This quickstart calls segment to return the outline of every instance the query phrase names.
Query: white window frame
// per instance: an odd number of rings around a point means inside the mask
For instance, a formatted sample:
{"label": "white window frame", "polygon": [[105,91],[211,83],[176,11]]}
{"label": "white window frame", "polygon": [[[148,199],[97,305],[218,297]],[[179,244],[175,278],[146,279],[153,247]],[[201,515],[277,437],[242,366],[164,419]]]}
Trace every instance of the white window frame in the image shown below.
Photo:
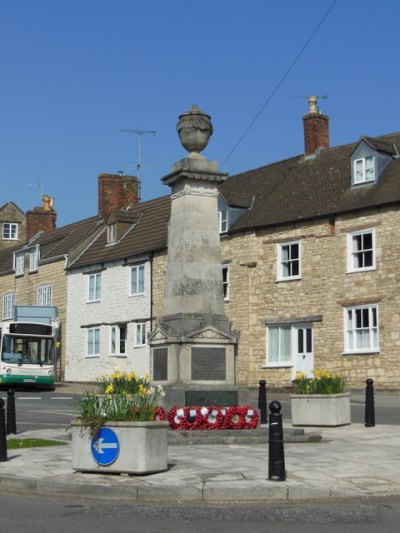
{"label": "white window frame", "polygon": [[146,335],[146,324],[145,322],[135,323],[135,328],[134,343],[135,347],[145,346],[147,344]]}
{"label": "white window frame", "polygon": [[120,325],[115,325],[111,326],[110,331],[110,355],[115,356],[126,356],[127,329],[127,326],[124,324]]}
{"label": "white window frame", "polygon": [[[267,355],[267,367],[289,367],[293,366],[293,348],[292,350],[293,342],[293,329],[291,324],[272,324],[267,326],[267,337],[266,341]],[[277,331],[278,352],[274,350],[272,345],[273,339],[272,331]],[[288,354],[287,352],[284,358],[282,353],[285,339],[289,346]]]}
{"label": "white window frame", "polygon": [[[374,270],[376,269],[376,235],[375,228],[371,228],[360,231],[358,231],[347,234],[347,256],[348,260],[347,265],[348,272],[358,272]],[[360,240],[364,241],[364,235],[371,235],[371,248],[365,247],[365,243],[361,241],[361,247],[357,250],[357,246]],[[363,266],[365,263],[367,258],[367,254],[372,254],[372,260],[371,265]],[[361,262],[361,267],[356,265]]]}
{"label": "white window frame", "polygon": [[14,318],[14,308],[13,310],[16,300],[16,294],[14,293],[8,293],[3,296],[3,319],[10,319]]}
{"label": "white window frame", "polygon": [[2,239],[5,240],[18,240],[18,223],[8,222],[3,222],[2,227]]}
{"label": "white window frame", "polygon": [[371,305],[365,305],[348,307],[344,308],[344,354],[367,354],[379,352],[379,326],[378,305],[375,304]]}
{"label": "white window frame", "polygon": [[[300,240],[292,240],[294,241],[278,243],[277,247],[278,267],[277,277],[278,281],[284,281],[297,279],[301,279],[301,258],[302,248]],[[292,248],[297,245],[298,247],[298,257],[294,259],[292,257]],[[298,274],[290,274],[296,261],[298,265]],[[288,258],[284,257],[283,251],[287,247],[289,251]],[[285,267],[288,267],[289,273],[285,275]]]}
{"label": "white window frame", "polygon": [[229,269],[229,265],[227,264],[222,264],[222,274],[223,292],[225,302],[230,300],[230,278],[229,273],[230,275]]}
{"label": "white window frame", "polygon": [[25,266],[25,252],[17,252],[15,253],[14,254],[14,265],[15,275],[17,276],[22,275],[24,274]]}
{"label": "white window frame", "polygon": [[219,233],[226,233],[228,230],[229,212],[227,208],[221,210],[219,210],[218,213]]}
{"label": "white window frame", "polygon": [[117,231],[116,224],[114,223],[112,224],[107,225],[107,244],[115,244],[117,240]]}
{"label": "white window frame", "polygon": [[87,357],[98,357],[100,354],[100,329],[101,328],[97,327],[87,329]]}
{"label": "white window frame", "polygon": [[353,184],[361,184],[370,182],[376,180],[375,156],[371,155],[365,157],[354,159],[353,164]]}
{"label": "white window frame", "polygon": [[52,285],[46,284],[48,285],[43,285],[38,287],[37,290],[37,305],[40,306],[51,306],[52,296]]}
{"label": "white window frame", "polygon": [[30,272],[33,272],[38,270],[38,265],[40,257],[40,250],[39,246],[36,246],[30,250],[29,257],[29,264]]}
{"label": "white window frame", "polygon": [[100,301],[101,297],[101,273],[93,273],[88,276],[88,290],[87,303]]}
{"label": "white window frame", "polygon": [[[309,353],[313,353],[313,336],[314,338],[313,328],[310,322],[299,323],[294,321],[293,323],[277,324],[266,324],[266,367],[274,368],[279,367],[289,368],[294,366],[298,354],[299,330],[310,330],[311,332],[309,341],[306,337],[303,341],[305,347],[310,340],[310,348],[306,349]],[[277,335],[275,339],[273,339],[272,331],[276,331]],[[273,343],[278,344],[273,347]]]}
{"label": "white window frame", "polygon": [[135,265],[131,267],[131,273],[130,294],[132,296],[138,296],[144,294],[145,290],[145,264],[138,264],[140,265]]}

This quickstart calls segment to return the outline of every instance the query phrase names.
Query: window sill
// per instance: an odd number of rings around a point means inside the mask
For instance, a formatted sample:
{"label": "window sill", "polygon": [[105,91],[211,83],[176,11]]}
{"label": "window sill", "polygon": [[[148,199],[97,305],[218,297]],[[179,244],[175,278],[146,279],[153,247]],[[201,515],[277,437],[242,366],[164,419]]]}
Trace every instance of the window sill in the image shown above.
{"label": "window sill", "polygon": [[85,302],[88,304],[92,304],[101,302],[101,300],[99,299],[95,300],[93,300]]}
{"label": "window sill", "polygon": [[376,266],[372,267],[369,267],[361,269],[353,270],[347,270],[346,274],[355,274],[359,273],[375,271],[377,270]]}
{"label": "window sill", "polygon": [[261,367],[262,369],[273,368],[293,368],[294,364],[291,362],[288,362],[284,363],[269,363]]}
{"label": "window sill", "polygon": [[90,354],[91,355],[87,354],[85,356],[86,359],[92,359],[99,358],[100,356],[100,354],[92,354],[94,355]]}
{"label": "window sill", "polygon": [[350,356],[378,356],[380,355],[380,351],[378,350],[372,350],[370,351],[366,351],[346,352],[342,352],[342,355],[347,357]]}
{"label": "window sill", "polygon": [[280,278],[276,279],[276,283],[281,283],[294,281],[298,281],[302,279],[302,277],[300,276],[295,276],[297,277]]}
{"label": "window sill", "polygon": [[127,358],[127,355],[125,354],[109,354],[109,357],[118,358]]}

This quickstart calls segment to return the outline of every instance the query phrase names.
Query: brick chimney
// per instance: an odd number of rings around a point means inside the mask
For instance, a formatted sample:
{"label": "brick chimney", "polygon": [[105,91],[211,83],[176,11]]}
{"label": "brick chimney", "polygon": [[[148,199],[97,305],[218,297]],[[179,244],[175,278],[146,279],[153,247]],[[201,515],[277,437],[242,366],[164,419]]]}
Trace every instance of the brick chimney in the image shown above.
{"label": "brick chimney", "polygon": [[98,212],[100,217],[105,217],[111,213],[114,209],[121,209],[138,203],[139,189],[139,181],[137,177],[133,176],[126,176],[118,174],[100,174],[98,177]]}
{"label": "brick chimney", "polygon": [[309,104],[309,113],[303,117],[304,129],[305,155],[308,156],[315,154],[318,149],[323,148],[329,148],[330,141],[329,140],[329,116],[321,114],[317,104],[317,96],[310,96],[308,100]]}
{"label": "brick chimney", "polygon": [[52,232],[56,227],[56,219],[57,215],[53,206],[53,198],[47,195],[42,195],[42,206],[34,208],[26,213],[26,236],[28,240],[40,231],[47,233]]}

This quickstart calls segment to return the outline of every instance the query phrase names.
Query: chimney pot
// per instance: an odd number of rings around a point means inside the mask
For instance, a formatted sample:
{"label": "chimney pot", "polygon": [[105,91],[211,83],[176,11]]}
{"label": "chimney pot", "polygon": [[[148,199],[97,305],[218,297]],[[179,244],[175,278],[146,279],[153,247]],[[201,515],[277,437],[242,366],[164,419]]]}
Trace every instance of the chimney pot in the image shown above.
{"label": "chimney pot", "polygon": [[308,100],[309,104],[309,114],[315,113],[319,113],[319,111],[317,103],[317,96],[309,96]]}
{"label": "chimney pot", "polygon": [[53,198],[47,195],[42,195],[42,205],[26,212],[26,237],[29,239],[41,231],[45,233],[48,233],[56,229],[56,221],[57,215],[53,207]]}
{"label": "chimney pot", "polygon": [[304,132],[305,154],[307,156],[313,155],[320,149],[329,148],[330,143],[329,138],[329,116],[322,114],[318,108],[317,96],[310,96],[308,100],[309,106],[309,113],[303,117]]}

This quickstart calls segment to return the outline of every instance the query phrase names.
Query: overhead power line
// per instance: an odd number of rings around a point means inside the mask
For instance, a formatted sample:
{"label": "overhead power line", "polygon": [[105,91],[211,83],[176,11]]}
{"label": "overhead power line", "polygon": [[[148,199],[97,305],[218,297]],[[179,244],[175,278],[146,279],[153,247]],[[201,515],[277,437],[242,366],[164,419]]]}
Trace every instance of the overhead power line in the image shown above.
{"label": "overhead power line", "polygon": [[268,97],[238,140],[222,163],[221,168],[234,152],[255,123],[281,86],[304,52],[313,39],[316,34],[327,18],[334,7],[338,0],[333,0],[330,6],[308,38],[303,46],[276,85]]}

